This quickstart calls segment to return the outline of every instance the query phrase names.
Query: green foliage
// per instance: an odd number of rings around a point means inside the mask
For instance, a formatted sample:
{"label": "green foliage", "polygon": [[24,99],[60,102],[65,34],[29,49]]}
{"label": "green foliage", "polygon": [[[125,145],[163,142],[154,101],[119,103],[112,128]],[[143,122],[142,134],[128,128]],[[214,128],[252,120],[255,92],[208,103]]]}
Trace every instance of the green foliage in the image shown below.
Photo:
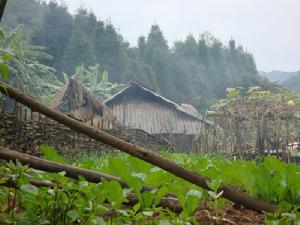
{"label": "green foliage", "polygon": [[[3,80],[4,80],[8,79],[10,71],[9,70],[9,65],[8,67],[7,62],[13,59],[12,53],[10,52],[6,49],[1,48],[0,51],[0,73]],[[3,41],[5,40],[5,35],[1,28],[0,30],[0,40]]]}
{"label": "green foliage", "polygon": [[[62,80],[63,65],[64,61],[63,61],[65,53],[67,49],[67,45],[69,41],[73,27],[73,20],[72,16],[68,13],[67,8],[63,5],[58,5],[58,3],[54,1],[50,1],[46,8],[44,4],[45,11],[42,19],[39,21],[42,25],[35,27],[36,31],[32,33],[31,41],[36,45],[42,46],[46,46],[47,52],[53,57],[50,59],[41,59],[40,62],[56,69],[56,73],[59,79]],[[28,30],[33,29],[31,28],[27,28]]]}
{"label": "green foliage", "polygon": [[299,93],[300,91],[300,71],[297,71],[299,72],[295,75],[289,78],[282,83],[282,85],[290,89]]}
{"label": "green foliage", "polygon": [[[76,66],[83,64],[89,67],[100,62],[103,70],[109,72],[109,82],[126,83],[132,80],[140,81],[154,90],[178,103],[185,102],[191,103],[202,110],[218,98],[225,97],[226,88],[239,86],[245,88],[257,85],[266,87],[267,81],[261,78],[258,74],[253,56],[245,51],[241,46],[236,46],[235,40],[230,40],[228,47],[209,33],[200,34],[198,39],[191,34],[187,36],[185,40],[174,42],[174,47],[170,48],[159,26],[154,24],[147,35],[139,37],[137,47],[131,47],[117,31],[111,23],[98,20],[95,14],[81,7],[77,11],[74,16],[69,14],[65,5],[60,5],[53,1],[46,3],[39,1],[10,0],[7,5],[6,13],[3,18],[4,25],[12,29],[19,24],[23,24],[23,33],[29,43],[40,46],[45,46],[47,53],[51,54],[54,58],[40,58],[39,62],[57,70],[53,73],[62,81],[64,72],[70,75],[74,74]],[[31,12],[39,12],[34,14]]]}
{"label": "green foliage", "polygon": [[39,60],[43,58],[51,58],[51,56],[44,52],[45,48],[40,46],[36,46],[30,45],[25,41],[19,27],[13,30],[8,32],[3,32],[0,41],[0,54],[1,52],[0,70],[2,77],[6,80],[10,74],[8,81],[10,83],[14,86],[41,100],[44,100],[44,98],[54,94],[62,85],[56,78],[53,73],[55,70],[45,65],[39,63],[38,59]]}
{"label": "green foliage", "polygon": [[[258,86],[253,86],[246,89],[240,87],[234,88],[227,88],[226,91],[227,93],[226,98],[221,99],[216,105],[212,106],[212,108],[220,109],[223,107],[228,106],[228,107],[240,104],[246,105],[247,103],[262,102],[268,103],[267,107],[272,107],[275,105],[284,104],[285,108],[290,107],[295,107],[300,105],[300,95],[297,93],[285,88],[274,88],[274,90],[264,90]],[[296,110],[296,117],[299,110]],[[261,110],[267,110],[266,107]]]}
{"label": "green foliage", "polygon": [[20,186],[20,190],[25,191],[23,192],[29,193],[36,196],[38,195],[38,188],[30,184],[24,184]]}
{"label": "green foliage", "polygon": [[103,190],[104,194],[109,202],[113,205],[111,206],[116,209],[120,209],[121,207],[122,202],[124,202],[124,199],[123,190],[120,184],[116,181],[110,181],[108,182],[104,182],[102,185]]}
{"label": "green foliage", "polygon": [[227,95],[227,97],[230,98],[236,98],[240,96],[240,90],[237,88],[228,88],[226,89]]}
{"label": "green foliage", "polygon": [[287,213],[283,213],[267,214],[267,219],[266,217],[265,224],[268,225],[283,225],[292,224],[299,225],[300,223],[300,216],[299,209],[297,210],[292,210],[291,212]]}
{"label": "green foliage", "polygon": [[[221,198],[222,192],[217,192],[221,182],[231,185],[241,190],[245,190],[253,196],[257,197],[276,204],[282,205],[283,209],[287,209],[287,205],[296,207],[300,205],[299,192],[300,188],[298,184],[300,167],[294,164],[287,164],[273,157],[267,157],[260,164],[253,161],[234,160],[230,160],[219,157],[204,156],[180,154],[167,154],[167,157],[182,165],[213,179],[209,185],[212,191],[208,191],[202,190],[195,186],[181,180],[175,177],[171,174],[142,161],[123,154],[101,158],[92,157],[79,165],[84,166],[89,164],[89,168],[99,169],[100,171],[104,171],[120,177],[130,184],[130,187],[137,187],[138,191],[140,186],[144,184],[159,187],[159,191],[156,194],[156,198],[160,199],[165,193],[170,192],[174,193],[185,210],[183,218],[187,218],[191,215],[192,209],[185,209],[190,206],[187,201],[189,195],[187,190],[196,190],[196,193],[200,192],[203,193],[202,199],[212,198],[211,206],[215,209],[217,215],[220,207],[225,203],[223,198]],[[191,202],[196,201],[194,198]]]}
{"label": "green foliage", "polygon": [[194,190],[190,190],[186,193],[185,198],[183,210],[180,215],[181,218],[185,219],[190,216],[192,215],[192,214],[198,206],[200,200],[202,196],[202,193],[200,191]]}
{"label": "green foliage", "polygon": [[[10,162],[0,167],[0,173],[5,175],[14,180],[19,188],[12,191],[10,188],[0,186],[0,201],[5,202],[16,202],[14,207],[4,203],[0,207],[0,220],[6,223],[17,224],[75,224],[79,222],[83,224],[118,224],[131,223],[142,224],[151,221],[151,224],[180,224],[194,221],[193,213],[199,204],[199,200],[208,202],[215,211],[215,215],[218,216],[218,210],[225,202],[217,191],[222,181],[235,187],[244,190],[254,196],[279,205],[279,211],[274,214],[266,214],[266,224],[289,224],[299,221],[299,214],[296,209],[300,206],[299,183],[300,167],[294,164],[287,164],[272,157],[267,157],[261,164],[253,161],[231,160],[218,157],[168,153],[163,153],[180,164],[213,179],[209,186],[213,190],[209,192],[189,183],[145,162],[124,154],[99,156],[80,157],[73,164],[82,167],[106,172],[121,177],[129,184],[129,189],[123,188],[115,181],[105,181],[99,184],[92,184],[80,177],[78,181],[64,177],[64,173],[52,174],[30,169],[17,162],[16,164]],[[184,209],[179,216],[167,210],[157,207],[159,200],[168,192],[174,193]],[[133,191],[139,197],[139,203],[132,207],[125,208],[121,205],[127,201],[126,196]],[[35,187],[29,183],[29,177],[31,179],[55,182],[58,186],[50,187]],[[61,162],[61,156],[57,159],[57,153],[49,147],[43,147],[46,158]],[[154,191],[140,193],[141,185],[150,185],[156,187]],[[1,178],[0,183],[6,182],[7,178]],[[116,216],[104,216],[112,213]],[[285,213],[280,213],[281,209]]]}
{"label": "green foliage", "polygon": [[87,68],[82,64],[78,66],[77,65],[75,74],[76,78],[79,82],[79,83],[83,84],[94,94],[101,100],[105,100],[121,89],[124,85],[116,83],[112,83],[109,81],[109,77],[107,71],[104,71],[101,75],[100,67],[99,63],[93,66],[90,66]]}
{"label": "green foliage", "polygon": [[40,150],[43,155],[45,159],[61,163],[65,163],[67,162],[64,157],[63,157],[57,153],[57,152],[53,147],[42,145],[41,147],[40,145]]}

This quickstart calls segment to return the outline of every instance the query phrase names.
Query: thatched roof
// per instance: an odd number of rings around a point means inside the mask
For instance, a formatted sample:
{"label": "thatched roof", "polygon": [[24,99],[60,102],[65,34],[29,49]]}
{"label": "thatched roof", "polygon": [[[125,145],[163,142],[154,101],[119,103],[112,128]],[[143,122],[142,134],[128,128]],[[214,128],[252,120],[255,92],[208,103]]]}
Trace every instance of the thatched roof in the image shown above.
{"label": "thatched roof", "polygon": [[65,85],[55,97],[53,101],[50,106],[52,108],[62,112],[76,119],[86,122],[91,121],[92,117],[95,124],[99,121],[105,120],[107,122],[112,123],[116,123],[115,119],[113,115],[110,111],[102,102],[98,100],[96,96],[91,93],[84,85],[80,84],[73,77],[69,79],[69,83]]}
{"label": "thatched roof", "polygon": [[[176,103],[162,96],[145,86],[138,82],[130,82],[121,90],[105,101],[104,102],[105,106],[109,106],[115,103],[124,97],[128,93],[130,89],[135,88],[137,88],[145,92],[149,95],[151,95],[154,99],[162,104],[168,105],[170,107],[194,119],[199,120],[207,125],[211,125],[211,122],[203,118],[203,116],[191,105],[187,106],[188,104],[179,105]],[[137,98],[140,96],[136,96]]]}

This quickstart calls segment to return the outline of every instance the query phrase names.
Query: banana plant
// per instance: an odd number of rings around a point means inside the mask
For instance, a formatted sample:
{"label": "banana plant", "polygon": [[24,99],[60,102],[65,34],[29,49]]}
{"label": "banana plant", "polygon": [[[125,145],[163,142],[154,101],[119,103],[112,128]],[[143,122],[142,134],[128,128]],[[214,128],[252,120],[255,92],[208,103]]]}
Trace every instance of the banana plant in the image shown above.
{"label": "banana plant", "polygon": [[41,100],[52,95],[58,91],[63,85],[54,75],[55,69],[51,67],[44,65],[39,62],[42,59],[50,59],[53,57],[45,52],[45,47],[41,46],[36,46],[28,44],[24,39],[19,26],[13,30],[5,33],[0,27],[0,70],[2,79],[7,79],[9,83],[21,90]]}
{"label": "banana plant", "polygon": [[75,76],[78,81],[83,84],[93,93],[103,101],[111,96],[116,92],[121,89],[124,85],[125,84],[113,83],[109,81],[109,76],[107,71],[101,72],[100,66],[101,65],[97,64],[93,66],[85,67],[84,64],[80,64],[82,65],[77,66]]}

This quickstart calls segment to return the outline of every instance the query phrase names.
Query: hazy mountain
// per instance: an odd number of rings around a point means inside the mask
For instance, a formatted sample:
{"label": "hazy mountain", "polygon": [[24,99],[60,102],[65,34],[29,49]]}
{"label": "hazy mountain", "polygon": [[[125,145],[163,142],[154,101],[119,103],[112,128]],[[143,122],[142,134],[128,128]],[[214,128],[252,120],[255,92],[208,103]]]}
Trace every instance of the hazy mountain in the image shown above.
{"label": "hazy mountain", "polygon": [[289,78],[282,83],[282,85],[294,91],[299,92],[300,92],[300,71],[297,71],[299,72],[295,75]]}
{"label": "hazy mountain", "polygon": [[259,74],[263,77],[269,78],[268,79],[269,81],[274,82],[282,83],[283,82],[291,77],[296,75],[297,73],[297,71],[293,72],[279,71],[275,70],[270,72],[259,71]]}

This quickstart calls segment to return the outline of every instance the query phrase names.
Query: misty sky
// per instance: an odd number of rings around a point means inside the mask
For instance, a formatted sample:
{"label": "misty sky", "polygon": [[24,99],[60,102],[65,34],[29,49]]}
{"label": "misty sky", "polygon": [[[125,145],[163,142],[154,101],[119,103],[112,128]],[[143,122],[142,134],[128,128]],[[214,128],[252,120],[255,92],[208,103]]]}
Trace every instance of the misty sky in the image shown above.
{"label": "misty sky", "polygon": [[160,26],[170,45],[175,40],[179,40],[184,39],[187,34],[192,33],[197,37],[200,32],[209,31],[223,42],[226,42],[232,37],[254,55],[258,69],[267,71],[276,70],[294,71],[300,69],[300,0],[107,0],[64,0],[73,14],[80,5],[93,11],[99,19],[104,20],[110,19],[127,41],[136,46],[138,36],[147,34],[152,24],[156,23]]}

